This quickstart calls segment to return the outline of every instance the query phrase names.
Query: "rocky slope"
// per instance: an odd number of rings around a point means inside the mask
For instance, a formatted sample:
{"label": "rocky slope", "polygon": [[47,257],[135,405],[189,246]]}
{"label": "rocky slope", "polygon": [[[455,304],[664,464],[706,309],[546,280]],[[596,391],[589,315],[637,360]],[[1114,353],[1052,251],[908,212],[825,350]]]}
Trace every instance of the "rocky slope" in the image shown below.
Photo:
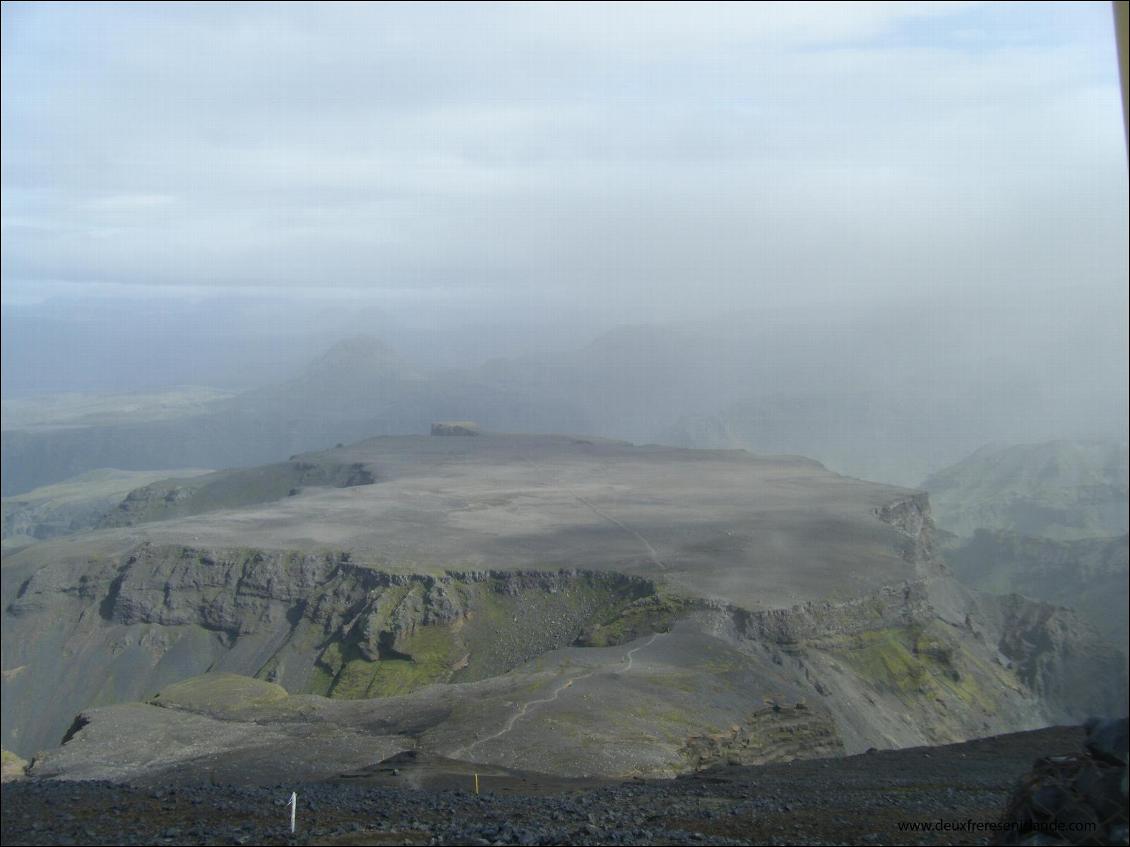
{"label": "rocky slope", "polygon": [[[1118,691],[1102,684],[1081,696],[1069,674],[1117,680],[1118,666],[1103,667],[1098,645],[1066,613],[1017,598],[982,609],[955,632],[929,597],[935,578],[844,603],[821,603],[754,613],[725,604],[670,596],[648,581],[600,572],[508,572],[405,576],[350,565],[346,558],[144,547],[101,577],[87,568],[74,586],[54,584],[39,570],[8,606],[11,621],[36,616],[58,593],[87,598],[87,611],[75,614],[62,643],[86,648],[53,672],[43,669],[60,635],[45,627],[18,655],[20,672],[5,687],[7,724],[44,727],[52,709],[56,736],[82,704],[142,697],[168,680],[213,671],[156,698],[154,704],[82,711],[76,735],[40,771],[94,779],[156,776],[204,756],[233,775],[256,767],[269,774],[297,743],[312,744],[321,726],[332,728],[310,778],[323,778],[343,763],[408,749],[512,767],[550,766],[559,774],[670,774],[719,762],[751,763],[883,746],[948,740],[1077,716],[1094,707],[1118,708]],[[220,670],[260,677],[267,696],[215,687]],[[18,703],[37,704],[35,719],[15,712]],[[201,713],[192,728],[174,711]],[[168,740],[188,737],[183,752]],[[1033,633],[1049,642],[1033,650]],[[257,727],[275,726],[269,739]]]}
{"label": "rocky slope", "polygon": [[1076,609],[1113,643],[1126,649],[1130,616],[1130,559],[1127,536],[1063,541],[1021,535],[1004,531],[978,530],[971,539],[953,541],[942,546],[945,560],[959,579],[980,590],[997,593],[1019,593],[1048,602],[1059,603]]}
{"label": "rocky slope", "polygon": [[[1125,709],[1125,674],[1092,632],[1065,610],[1016,597],[981,596],[955,583],[936,556],[927,501],[921,494],[838,477],[808,460],[654,448],[574,438],[482,435],[474,438],[381,438],[294,460],[318,468],[363,468],[374,485],[308,488],[273,502],[84,534],[22,550],[4,560],[3,746],[26,756],[51,747],[72,727],[67,744],[38,759],[43,774],[134,779],[203,765],[235,775],[299,768],[315,778],[402,751],[571,775],[668,775],[722,761],[746,762],[954,740]],[[218,671],[251,679],[215,690]]]}
{"label": "rocky slope", "polygon": [[939,524],[943,529],[942,556],[958,578],[981,591],[1019,594],[1072,607],[1097,627],[1125,656],[1130,617],[1128,604],[1127,511],[1127,444],[1114,441],[1060,441],[982,450],[926,480]]}
{"label": "rocky slope", "polygon": [[[580,780],[405,754],[325,782],[302,783],[297,774],[277,773],[268,785],[191,780],[134,784],[27,779],[3,786],[2,840],[7,844],[153,844],[161,841],[190,844],[718,844],[988,844],[1014,787],[1036,758],[1062,762],[1082,753],[1083,733],[1078,727],[1059,727],[938,747],[872,752],[847,758],[803,760],[765,766],[722,766],[673,780]],[[287,801],[292,790],[298,792],[297,834],[289,835]],[[476,771],[480,776],[481,795],[471,793]],[[1032,839],[1031,831],[1010,834]]]}

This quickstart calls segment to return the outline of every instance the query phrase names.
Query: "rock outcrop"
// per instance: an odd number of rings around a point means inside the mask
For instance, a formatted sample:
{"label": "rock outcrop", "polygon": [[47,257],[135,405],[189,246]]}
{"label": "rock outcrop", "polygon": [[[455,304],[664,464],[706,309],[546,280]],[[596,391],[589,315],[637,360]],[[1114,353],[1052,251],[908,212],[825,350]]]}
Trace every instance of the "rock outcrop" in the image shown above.
{"label": "rock outcrop", "polygon": [[1070,606],[1095,625],[1103,635],[1125,652],[1130,628],[1130,559],[1127,536],[1066,541],[1020,535],[1000,530],[977,530],[970,539],[950,541],[942,545],[942,556],[959,580],[979,590],[997,593],[1017,593],[1047,602]]}
{"label": "rock outcrop", "polygon": [[1130,833],[1128,815],[1130,800],[1127,790],[1127,718],[1119,720],[1090,720],[1087,725],[1086,751],[1071,755],[1052,756],[1038,759],[1013,793],[1001,821],[994,843],[1013,845],[1038,844],[1125,844]]}
{"label": "rock outcrop", "polygon": [[432,436],[477,436],[481,433],[478,423],[471,421],[444,421],[432,423],[430,431]]}
{"label": "rock outcrop", "polygon": [[834,723],[823,710],[813,711],[803,702],[784,704],[773,702],[751,713],[748,719],[721,732],[690,736],[682,751],[691,770],[698,771],[722,765],[760,765],[775,761],[838,756],[844,753],[843,742]]}

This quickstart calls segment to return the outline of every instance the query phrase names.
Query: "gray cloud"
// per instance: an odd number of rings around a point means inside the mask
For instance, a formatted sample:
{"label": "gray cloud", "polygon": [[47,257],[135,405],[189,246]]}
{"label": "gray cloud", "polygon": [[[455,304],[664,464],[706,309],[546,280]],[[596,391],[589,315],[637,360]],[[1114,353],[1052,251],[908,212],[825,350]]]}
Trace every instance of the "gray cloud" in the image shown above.
{"label": "gray cloud", "polygon": [[653,317],[753,305],[768,296],[804,304],[850,286],[862,300],[954,288],[1009,290],[1064,282],[1110,291],[1126,270],[1125,170],[1114,63],[1104,5],[1013,11],[960,4],[602,5],[153,6],[4,4],[3,276],[6,295],[86,282],[171,286],[345,287],[376,292],[476,289],[501,303],[519,296],[553,303],[587,295],[624,312],[646,299]]}

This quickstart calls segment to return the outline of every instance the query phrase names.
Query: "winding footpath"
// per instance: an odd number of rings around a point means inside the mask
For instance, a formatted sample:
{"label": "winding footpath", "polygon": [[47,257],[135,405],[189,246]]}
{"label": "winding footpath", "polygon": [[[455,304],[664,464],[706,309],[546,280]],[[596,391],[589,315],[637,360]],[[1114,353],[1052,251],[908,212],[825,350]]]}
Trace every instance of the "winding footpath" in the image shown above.
{"label": "winding footpath", "polygon": [[[565,491],[579,503],[587,508],[600,518],[607,521],[637,539],[644,547],[653,563],[661,570],[666,570],[667,567],[655,548],[640,532],[627,525],[590,501],[559,479],[555,486]],[[544,475],[547,471],[528,457],[523,457],[523,461]]]}
{"label": "winding footpath", "polygon": [[[526,701],[510,716],[500,730],[492,734],[476,740],[469,745],[454,752],[452,757],[459,758],[483,744],[498,739],[511,731],[519,720],[523,717],[535,706],[556,701],[561,694],[575,683],[593,676],[606,669],[602,667],[596,667],[586,672],[570,678],[555,687],[550,696]],[[654,633],[646,642],[626,651],[622,660],[624,667],[616,672],[620,674],[630,671],[633,667],[635,654],[654,643],[661,633]]]}
{"label": "winding footpath", "polygon": [[662,570],[666,570],[666,566],[651,543],[639,532],[623,523],[571,489],[566,488],[575,499],[583,505],[590,509],[593,513],[618,527],[633,536],[644,545],[653,563]]}

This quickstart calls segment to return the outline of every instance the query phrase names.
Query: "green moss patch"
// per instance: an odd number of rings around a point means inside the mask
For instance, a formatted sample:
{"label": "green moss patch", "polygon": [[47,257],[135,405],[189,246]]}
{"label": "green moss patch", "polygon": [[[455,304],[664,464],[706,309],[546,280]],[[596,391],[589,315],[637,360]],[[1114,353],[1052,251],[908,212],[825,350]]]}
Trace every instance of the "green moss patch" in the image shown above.
{"label": "green moss patch", "polygon": [[429,684],[448,681],[459,656],[459,645],[450,626],[424,626],[398,642],[395,657],[368,659],[356,643],[330,642],[320,657],[308,688],[309,692],[342,699],[359,699],[407,694]]}
{"label": "green moss patch", "polygon": [[604,610],[603,620],[586,630],[577,641],[577,646],[604,647],[621,645],[652,633],[669,631],[675,622],[687,612],[687,600],[668,592],[662,591],[638,599],[628,605],[612,604]]}
{"label": "green moss patch", "polygon": [[289,697],[285,689],[274,683],[259,679],[228,673],[206,673],[168,686],[148,701],[153,705],[218,716],[223,716],[283,702]]}
{"label": "green moss patch", "polygon": [[0,748],[0,758],[2,758],[2,778],[5,782],[10,780],[22,778],[25,775],[28,762],[16,754],[9,750]]}
{"label": "green moss patch", "polygon": [[892,627],[863,632],[852,636],[844,643],[835,645],[830,651],[847,664],[864,680],[880,690],[893,691],[906,701],[920,696],[932,702],[943,702],[950,698],[991,713],[995,709],[996,701],[986,690],[981,680],[986,677],[998,677],[1002,675],[977,660],[955,642],[935,623],[928,626]]}
{"label": "green moss patch", "polygon": [[[546,581],[517,573],[474,582],[446,582],[443,588],[446,615],[454,608],[456,617],[448,623],[412,624],[432,612],[433,588],[422,583],[381,588],[379,595],[372,595],[347,630],[340,630],[322,643],[316,664],[304,687],[307,692],[338,698],[353,699],[402,695],[434,683],[475,681],[504,673],[549,651],[573,645],[601,647],[622,644],[651,633],[665,631],[687,611],[687,602],[672,594],[659,591],[652,583],[613,575],[584,574]],[[269,676],[274,666],[268,661],[259,675]]]}

